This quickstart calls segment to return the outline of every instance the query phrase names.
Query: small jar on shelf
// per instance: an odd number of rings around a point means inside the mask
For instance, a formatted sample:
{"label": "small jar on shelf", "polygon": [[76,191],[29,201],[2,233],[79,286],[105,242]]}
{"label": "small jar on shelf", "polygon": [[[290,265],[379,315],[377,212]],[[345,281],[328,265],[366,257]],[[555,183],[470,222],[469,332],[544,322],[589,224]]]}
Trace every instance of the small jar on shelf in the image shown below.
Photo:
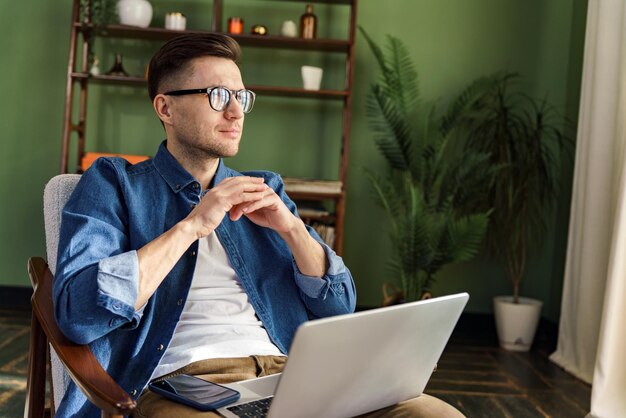
{"label": "small jar on shelf", "polygon": [[243,31],[243,20],[239,17],[230,17],[228,20],[228,33],[231,34],[241,34]]}

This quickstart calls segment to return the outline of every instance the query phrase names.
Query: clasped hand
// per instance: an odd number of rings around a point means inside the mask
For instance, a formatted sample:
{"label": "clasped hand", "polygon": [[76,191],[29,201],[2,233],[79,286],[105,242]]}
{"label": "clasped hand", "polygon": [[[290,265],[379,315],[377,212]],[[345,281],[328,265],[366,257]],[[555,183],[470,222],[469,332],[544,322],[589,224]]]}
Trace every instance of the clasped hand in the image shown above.
{"label": "clasped hand", "polygon": [[289,232],[294,226],[297,220],[272,188],[266,185],[263,178],[244,176],[226,178],[210,190],[188,216],[188,220],[192,221],[199,238],[209,235],[220,224],[227,212],[232,221],[238,221],[242,216],[246,216],[252,222],[260,226],[270,228],[280,233]]}

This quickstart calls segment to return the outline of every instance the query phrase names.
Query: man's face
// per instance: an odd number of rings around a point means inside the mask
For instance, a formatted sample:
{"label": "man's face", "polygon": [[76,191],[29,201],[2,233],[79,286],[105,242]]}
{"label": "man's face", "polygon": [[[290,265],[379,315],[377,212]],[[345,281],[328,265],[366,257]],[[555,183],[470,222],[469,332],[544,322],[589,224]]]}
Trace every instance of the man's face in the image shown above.
{"label": "man's face", "polygon": [[[232,93],[230,102],[224,111],[220,112],[211,109],[207,94],[195,94],[182,96],[168,96],[169,108],[171,116],[171,123],[168,135],[168,142],[173,142],[180,152],[184,153],[185,157],[193,160],[211,158],[231,157],[237,154],[242,133],[244,118],[244,114],[239,102]],[[181,78],[181,86],[172,86],[174,90],[185,89],[196,89],[220,86],[233,90],[243,89],[244,87],[239,69],[233,61],[224,58],[212,57],[201,57],[190,62],[188,75]]]}

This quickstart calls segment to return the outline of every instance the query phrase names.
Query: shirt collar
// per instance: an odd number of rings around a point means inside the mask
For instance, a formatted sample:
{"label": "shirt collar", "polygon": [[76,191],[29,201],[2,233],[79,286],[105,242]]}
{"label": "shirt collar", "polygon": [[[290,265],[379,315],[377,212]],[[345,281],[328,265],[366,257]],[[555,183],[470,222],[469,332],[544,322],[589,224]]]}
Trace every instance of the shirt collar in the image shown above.
{"label": "shirt collar", "polygon": [[[154,158],[154,164],[157,170],[172,190],[177,193],[184,189],[189,185],[193,183],[200,183],[190,173],[186,171],[172,155],[167,148],[167,142],[165,139],[160,145],[157,153]],[[219,184],[224,178],[228,177],[228,171],[221,158],[216,172],[209,186],[211,189],[215,184]]]}

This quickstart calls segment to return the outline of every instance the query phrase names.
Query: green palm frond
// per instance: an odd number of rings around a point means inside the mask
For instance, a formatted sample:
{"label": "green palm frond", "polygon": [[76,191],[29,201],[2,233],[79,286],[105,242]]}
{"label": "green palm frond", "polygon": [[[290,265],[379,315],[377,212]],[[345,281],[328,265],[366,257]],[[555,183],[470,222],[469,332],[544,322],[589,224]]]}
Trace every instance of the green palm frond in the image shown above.
{"label": "green palm frond", "polygon": [[465,122],[466,119],[469,120],[476,116],[477,111],[480,107],[481,100],[488,92],[492,91],[497,81],[503,76],[500,74],[496,74],[491,76],[479,78],[466,87],[463,91],[449,106],[445,114],[442,116],[440,128],[443,136],[448,135],[458,125]]}
{"label": "green palm frond", "polygon": [[457,129],[470,118],[465,116],[478,102],[476,98],[485,87],[478,83],[467,89],[445,116],[440,116],[435,106],[426,106],[420,101],[417,74],[406,47],[399,39],[387,35],[386,50],[382,49],[359,27],[376,59],[380,72],[377,82],[371,86],[366,99],[366,113],[376,145],[391,169],[385,177],[367,170],[367,175],[378,203],[383,207],[389,218],[392,254],[388,264],[389,271],[400,281],[406,300],[416,300],[432,286],[440,269],[448,263],[467,260],[477,253],[486,229],[489,209],[476,204],[469,205],[478,194],[475,189],[491,183],[495,169],[482,167],[489,159],[489,155],[479,152],[468,152],[453,143],[458,139]]}
{"label": "green palm frond", "polygon": [[382,50],[371,38],[365,31],[361,26],[357,26],[359,30],[364,37],[377,62],[383,73],[387,72],[387,64]]}
{"label": "green palm frond", "polygon": [[406,170],[411,164],[412,151],[411,130],[403,118],[403,114],[399,111],[395,102],[384,94],[380,86],[373,86],[371,91],[366,100],[366,113],[369,118],[369,124],[374,135],[377,146],[392,167],[398,170]]}
{"label": "green palm frond", "polygon": [[471,260],[478,252],[481,247],[488,221],[488,215],[484,213],[478,213],[457,220],[448,225],[448,234],[449,252],[451,260],[455,262]]}
{"label": "green palm frond", "polygon": [[393,229],[397,229],[395,220],[402,212],[402,201],[398,194],[394,192],[395,187],[389,179],[385,179],[368,170],[365,171],[366,176],[369,180],[373,190],[375,199],[377,201],[390,217],[392,223]]}
{"label": "green palm frond", "polygon": [[392,36],[388,36],[387,58],[390,63],[386,71],[383,75],[386,81],[387,87],[387,94],[394,99],[399,109],[403,111],[407,117],[410,110],[415,108],[418,104],[419,99],[418,78],[415,68],[408,52],[405,46],[399,39]]}
{"label": "green palm frond", "polygon": [[405,170],[410,167],[413,159],[413,130],[411,115],[414,111],[419,101],[419,92],[417,82],[417,75],[409,54],[405,46],[399,39],[389,36],[386,54],[367,34],[362,27],[358,27],[374,54],[380,70],[379,82],[372,86],[370,93],[366,99],[366,113],[378,148],[394,169]]}
{"label": "green palm frond", "polygon": [[476,212],[476,211],[489,209],[489,205],[484,205],[496,176],[502,167],[491,163],[490,158],[490,154],[477,152],[473,152],[464,156],[462,163],[446,173],[446,184],[445,188],[450,196],[452,196],[454,207],[460,208],[460,212],[464,214]]}

